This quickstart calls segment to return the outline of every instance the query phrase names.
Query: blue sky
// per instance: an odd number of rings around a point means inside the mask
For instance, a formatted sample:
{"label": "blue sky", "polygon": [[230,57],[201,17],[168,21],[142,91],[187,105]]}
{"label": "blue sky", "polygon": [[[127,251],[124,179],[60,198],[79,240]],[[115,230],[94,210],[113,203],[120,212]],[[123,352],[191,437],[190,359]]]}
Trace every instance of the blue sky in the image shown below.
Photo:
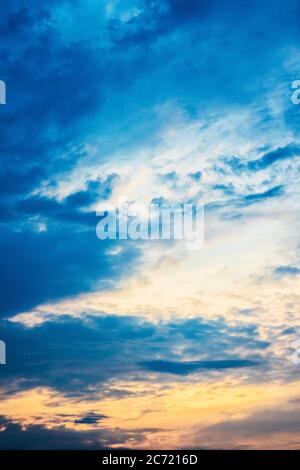
{"label": "blue sky", "polygon": [[[299,367],[291,361],[293,342],[299,338],[299,207],[300,107],[291,102],[292,82],[300,78],[299,2],[295,0],[238,1],[212,0],[72,0],[33,1],[13,0],[1,6],[0,79],[7,83],[7,105],[0,105],[0,234],[1,268],[0,337],[7,344],[7,365],[0,367],[0,408],[1,448],[50,448],[157,447],[178,447],[299,448],[299,427],[294,418],[299,411]],[[96,235],[98,205],[104,202],[114,204],[125,194],[132,202],[206,203],[204,249],[191,255],[181,243],[99,240]],[[262,426],[267,414],[271,426]]]}

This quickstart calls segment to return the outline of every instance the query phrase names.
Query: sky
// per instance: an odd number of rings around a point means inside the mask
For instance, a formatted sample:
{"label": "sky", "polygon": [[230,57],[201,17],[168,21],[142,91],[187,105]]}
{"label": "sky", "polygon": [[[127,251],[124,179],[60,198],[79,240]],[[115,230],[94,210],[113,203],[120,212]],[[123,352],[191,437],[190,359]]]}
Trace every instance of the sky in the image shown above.
{"label": "sky", "polygon": [[[94,449],[113,448],[180,449],[300,449],[300,367],[295,342],[300,340],[300,223],[299,212],[300,138],[300,107],[292,99],[292,83],[300,78],[300,6],[298,0],[91,0],[11,0],[1,5],[0,79],[6,83],[6,105],[0,105],[0,248],[1,254],[0,339],[6,343],[6,365],[0,365],[0,449]],[[181,240],[98,240],[96,233],[99,204],[116,204],[125,195],[132,203],[205,204],[204,244],[199,251],[188,251]]]}

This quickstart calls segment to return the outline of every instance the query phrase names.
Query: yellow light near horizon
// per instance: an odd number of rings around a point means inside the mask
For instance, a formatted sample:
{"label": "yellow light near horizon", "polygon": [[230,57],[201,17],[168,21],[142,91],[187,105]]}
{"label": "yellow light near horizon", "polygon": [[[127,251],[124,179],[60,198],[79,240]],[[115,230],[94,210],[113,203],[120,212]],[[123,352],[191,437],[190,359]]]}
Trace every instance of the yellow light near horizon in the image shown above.
{"label": "yellow light near horizon", "polygon": [[[193,377],[192,382],[169,382],[167,386],[158,383],[140,382],[114,382],[109,385],[114,390],[125,392],[123,399],[107,395],[95,400],[68,398],[49,388],[39,388],[20,393],[1,402],[0,412],[13,420],[21,422],[25,427],[31,424],[39,424],[49,428],[64,426],[73,429],[81,430],[105,428],[110,430],[119,429],[130,431],[145,429],[145,440],[138,442],[125,442],[121,444],[131,447],[152,447],[163,448],[164,435],[170,448],[180,447],[185,438],[184,446],[195,445],[195,429],[201,434],[202,429],[229,420],[239,420],[265,409],[275,410],[298,398],[300,382],[286,384],[273,382],[266,384],[242,384],[237,376],[216,381],[216,376],[205,382],[198,381]],[[108,417],[94,426],[75,423],[75,419],[92,411]]]}

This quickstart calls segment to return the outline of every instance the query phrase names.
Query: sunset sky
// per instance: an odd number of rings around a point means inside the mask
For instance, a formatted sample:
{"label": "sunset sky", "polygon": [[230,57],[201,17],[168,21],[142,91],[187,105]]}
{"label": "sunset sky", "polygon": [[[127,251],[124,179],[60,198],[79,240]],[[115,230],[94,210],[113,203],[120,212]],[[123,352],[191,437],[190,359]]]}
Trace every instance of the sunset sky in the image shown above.
{"label": "sunset sky", "polygon": [[[300,449],[300,369],[295,342],[300,340],[300,105],[292,104],[292,83],[300,78],[300,3],[296,0],[43,0],[12,0],[1,3],[0,36],[0,79],[6,82],[7,103],[0,106],[0,246],[1,256],[0,339],[6,343],[7,365],[0,365],[0,449],[100,449],[104,448],[189,449]],[[124,196],[134,203],[205,204],[204,246],[198,251],[189,251],[182,240],[99,240],[96,235],[97,211],[102,203],[116,204]]]}

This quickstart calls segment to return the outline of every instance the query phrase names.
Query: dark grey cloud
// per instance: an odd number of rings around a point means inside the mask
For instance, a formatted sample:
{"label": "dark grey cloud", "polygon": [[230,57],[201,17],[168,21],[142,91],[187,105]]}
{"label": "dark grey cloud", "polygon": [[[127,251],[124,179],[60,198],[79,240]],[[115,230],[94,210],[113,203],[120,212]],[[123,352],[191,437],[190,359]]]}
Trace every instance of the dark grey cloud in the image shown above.
{"label": "dark grey cloud", "polygon": [[[2,254],[2,278],[0,288],[1,293],[0,310],[1,316],[8,317],[22,311],[30,309],[41,303],[52,301],[83,292],[91,291],[95,283],[101,281],[104,288],[107,283],[119,278],[132,263],[138,252],[135,246],[128,244],[118,256],[112,257],[106,254],[106,250],[115,246],[116,242],[112,240],[104,241],[98,240],[94,228],[88,230],[75,228],[71,225],[55,225],[50,223],[45,232],[32,231],[28,230],[18,231],[0,229],[0,250]],[[89,223],[96,227],[97,219],[95,213],[82,214],[78,212],[69,212],[73,217],[78,214],[76,222],[86,223],[86,218],[91,218]],[[47,208],[49,214],[53,208],[52,203]]]}
{"label": "dark grey cloud", "polygon": [[76,430],[60,426],[49,429],[39,424],[23,426],[18,422],[12,420],[5,416],[0,416],[0,427],[1,431],[0,450],[87,450],[106,449],[114,445],[121,444],[129,440],[133,443],[137,444],[143,441],[145,434],[158,431],[152,428],[145,428],[131,430],[113,429],[107,429],[103,428],[95,430]]}
{"label": "dark grey cloud", "polygon": [[98,201],[107,200],[111,194],[116,180],[118,179],[117,175],[113,174],[108,176],[104,181],[87,181],[85,189],[72,193],[63,200],[59,201],[53,197],[49,197],[41,195],[31,195],[15,203],[11,210],[16,219],[19,223],[23,223],[27,221],[29,217],[37,217],[41,222],[47,222],[49,218],[50,223],[73,223],[79,226],[82,225],[96,227],[96,215],[95,210],[91,211],[90,206]]}
{"label": "dark grey cloud", "polygon": [[[106,254],[106,250],[116,245],[114,241],[100,241],[96,236],[96,226],[99,220],[89,206],[97,201],[105,200],[109,197],[118,178],[115,174],[108,175],[104,180],[87,180],[85,189],[71,194],[62,201],[40,195],[23,194],[30,190],[32,184],[37,184],[42,171],[32,170],[30,177],[20,169],[13,172],[9,170],[0,177],[3,195],[0,207],[0,250],[2,254],[2,274],[0,306],[0,316],[8,317],[18,312],[30,309],[40,303],[59,299],[82,292],[90,291],[96,281],[106,282],[109,278],[111,282],[123,274],[123,266],[126,271],[138,253],[138,247],[128,244],[123,244],[123,252],[118,256],[113,258]],[[40,231],[39,226],[45,227]]]}
{"label": "dark grey cloud", "polygon": [[[9,394],[15,391],[40,386],[49,386],[68,396],[91,398],[105,388],[107,382],[113,379],[147,380],[148,376],[144,371],[173,373],[179,376],[198,372],[203,375],[213,370],[228,371],[243,367],[256,370],[259,365],[261,352],[268,348],[268,343],[260,340],[258,331],[254,325],[229,327],[221,321],[188,320],[169,323],[153,324],[135,317],[102,316],[92,317],[87,314],[81,319],[62,317],[31,328],[7,321],[1,321],[1,337],[7,345],[7,365],[2,368],[0,383],[4,394]],[[200,359],[193,362],[185,360],[192,354]],[[234,350],[242,348],[246,351],[243,358]],[[177,353],[179,343],[182,351]]]}
{"label": "dark grey cloud", "polygon": [[106,415],[102,415],[98,413],[91,412],[79,418],[75,419],[75,424],[84,424],[88,425],[97,424],[106,418],[108,417]]}
{"label": "dark grey cloud", "polygon": [[161,360],[148,361],[141,363],[144,368],[152,372],[164,373],[180,375],[184,375],[203,370],[215,370],[220,371],[228,369],[258,366],[258,363],[253,361],[241,359],[235,359],[229,360],[202,361],[180,362],[165,361]]}

